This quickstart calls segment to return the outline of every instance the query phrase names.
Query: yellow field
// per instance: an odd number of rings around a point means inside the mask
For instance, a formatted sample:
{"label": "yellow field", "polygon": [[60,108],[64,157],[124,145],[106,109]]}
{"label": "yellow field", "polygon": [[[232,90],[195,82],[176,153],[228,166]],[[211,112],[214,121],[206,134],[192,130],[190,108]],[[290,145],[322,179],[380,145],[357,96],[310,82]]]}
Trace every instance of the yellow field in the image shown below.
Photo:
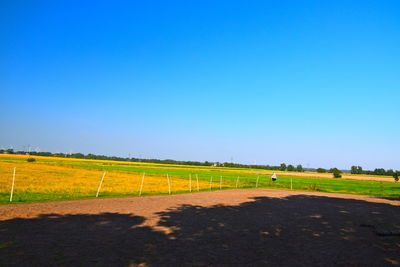
{"label": "yellow field", "polygon": [[[16,173],[14,191],[15,198],[22,195],[43,194],[65,196],[69,198],[80,197],[95,197],[103,172],[99,170],[86,169],[60,165],[48,164],[41,162],[30,163],[25,161],[15,162],[8,162],[0,161],[0,193],[3,198],[8,198],[12,182],[12,178],[13,168],[16,167]],[[100,195],[138,195],[142,177],[141,173],[118,171],[107,171],[101,188]],[[150,175],[146,174],[144,180],[142,194],[153,194],[168,193],[168,184],[167,177],[163,175]],[[190,184],[189,177],[186,179],[170,176],[170,184],[172,193],[183,191],[189,191],[191,186],[193,191],[197,191],[197,182],[194,175]],[[204,190],[209,188],[209,183],[202,180],[198,180],[199,190]]]}
{"label": "yellow field", "polygon": [[[189,170],[193,172],[206,170],[209,171],[232,173],[245,172],[243,173],[252,172],[260,172],[260,169],[227,168],[225,167],[207,166],[185,165],[172,164],[154,163],[139,162],[117,161],[108,160],[86,159],[67,158],[59,157],[33,156],[35,159],[47,161],[46,164],[52,164],[50,161],[60,162],[63,165],[68,162],[72,163],[80,163],[85,162],[91,164],[108,164],[115,165],[136,166],[140,166],[144,168],[153,168],[169,170],[180,170],[184,169]],[[26,155],[6,154],[0,154],[0,158],[7,159],[7,158],[18,159],[27,159],[30,157]],[[264,172],[273,172],[275,171],[269,170],[261,170]],[[42,161],[35,163],[43,163]]]}
{"label": "yellow field", "polygon": [[[304,190],[361,194],[385,197],[399,197],[399,191],[398,184],[393,182],[353,180],[314,177],[310,174],[303,174],[297,177],[292,174],[280,174],[277,182],[273,183],[270,179],[270,174],[259,172],[253,172],[248,169],[237,169],[202,166],[195,166],[160,164],[114,161],[44,157],[35,156],[36,162],[27,162],[28,155],[0,155],[0,204],[9,203],[13,170],[16,166],[16,172],[13,203],[63,200],[89,198],[95,198],[103,172],[107,172],[98,197],[123,196],[138,196],[143,172],[145,176],[142,191],[142,195],[168,194],[168,184],[167,175],[169,173],[171,193],[191,192],[210,190],[210,178],[213,177],[212,184],[212,190],[218,190],[222,179],[222,188],[243,188],[270,187],[297,190]],[[199,179],[197,188],[197,175]]]}

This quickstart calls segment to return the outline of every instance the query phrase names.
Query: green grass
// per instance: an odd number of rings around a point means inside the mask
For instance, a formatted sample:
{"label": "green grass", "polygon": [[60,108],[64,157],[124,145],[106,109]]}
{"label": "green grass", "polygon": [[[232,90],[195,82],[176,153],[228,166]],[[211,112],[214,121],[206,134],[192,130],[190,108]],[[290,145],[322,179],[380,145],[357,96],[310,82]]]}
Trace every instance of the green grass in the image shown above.
{"label": "green grass", "polygon": [[[290,182],[292,179],[293,189],[297,190],[318,191],[338,193],[345,193],[385,197],[391,197],[400,198],[400,183],[395,183],[375,181],[352,180],[339,178],[296,177],[284,176],[279,176],[277,182],[271,182],[269,175],[246,174],[241,171],[237,173],[231,173],[229,168],[225,171],[220,169],[213,170],[195,171],[184,169],[162,169],[155,167],[141,166],[98,165],[96,166],[87,164],[75,164],[72,166],[83,168],[89,168],[107,170],[113,170],[133,172],[144,172],[148,174],[168,174],[172,176],[186,177],[190,174],[198,174],[199,179],[209,180],[211,175],[218,179],[222,175],[224,180],[236,181],[238,175],[242,183],[240,188],[255,188],[257,176],[260,176],[259,184],[259,188],[266,187],[281,188],[286,189],[290,188]],[[313,186],[320,190],[312,190]]]}
{"label": "green grass", "polygon": [[[236,180],[239,175],[240,178],[238,188],[256,188],[257,175],[259,178],[258,188],[272,188],[290,190],[292,181],[293,190],[302,191],[315,191],[364,195],[383,197],[400,198],[400,183],[396,183],[373,181],[352,180],[327,178],[279,176],[277,182],[272,182],[269,175],[261,175],[246,173],[247,169],[237,169],[204,167],[194,166],[189,167],[183,166],[176,166],[156,164],[135,164],[123,162],[105,163],[87,160],[79,161],[60,161],[49,158],[49,160],[45,159],[37,159],[36,164],[51,164],[69,166],[75,168],[115,171],[120,171],[161,175],[169,174],[170,176],[186,178],[191,174],[194,180],[194,175],[198,175],[199,179],[208,181],[212,175],[215,183],[213,190],[219,190],[219,186],[215,186],[222,175],[225,184],[223,189],[235,188]],[[25,192],[15,193],[13,199],[13,203],[22,203],[80,199],[87,199],[94,198],[95,191],[78,196],[73,192],[67,193],[63,192],[57,193],[29,193]],[[118,197],[137,196],[137,192],[130,194],[118,194],[107,192],[106,190],[101,192],[101,198],[110,197]],[[9,193],[0,193],[0,204],[4,204],[9,203]],[[10,162],[18,162],[22,159],[0,158],[0,160]],[[152,195],[167,194],[167,192],[151,192]],[[173,191],[174,194],[182,193],[186,193],[189,191],[181,191],[177,192]],[[148,192],[143,192],[142,195],[150,195]],[[228,181],[231,187],[225,187]]]}

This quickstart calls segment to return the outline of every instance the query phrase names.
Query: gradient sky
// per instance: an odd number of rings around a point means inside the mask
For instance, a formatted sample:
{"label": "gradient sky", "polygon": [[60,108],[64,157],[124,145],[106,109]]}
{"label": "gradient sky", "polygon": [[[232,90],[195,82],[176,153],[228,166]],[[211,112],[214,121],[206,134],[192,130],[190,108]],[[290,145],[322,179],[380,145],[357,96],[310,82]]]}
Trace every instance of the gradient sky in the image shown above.
{"label": "gradient sky", "polygon": [[1,102],[0,125],[0,146],[20,149],[29,145],[42,151],[90,153],[123,156],[185,160],[271,164],[288,163],[312,167],[336,167],[349,169],[351,165],[360,165],[367,169],[382,167],[400,169],[400,1],[394,1],[111,1],[5,1],[0,2],[0,96]]}

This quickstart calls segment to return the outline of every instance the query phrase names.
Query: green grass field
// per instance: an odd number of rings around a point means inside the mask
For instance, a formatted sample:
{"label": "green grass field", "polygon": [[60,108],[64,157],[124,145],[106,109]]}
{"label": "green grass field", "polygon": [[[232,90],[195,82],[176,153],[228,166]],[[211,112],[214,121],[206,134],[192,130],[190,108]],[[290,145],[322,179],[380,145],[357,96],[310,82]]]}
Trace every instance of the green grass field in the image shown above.
{"label": "green grass field", "polygon": [[[272,188],[303,191],[314,191],[355,194],[396,198],[400,198],[400,183],[325,178],[278,176],[277,182],[272,182],[269,175],[258,175],[250,172],[259,170],[239,169],[208,167],[121,162],[86,160],[75,160],[58,158],[36,157],[36,162],[28,164],[23,156],[11,156],[1,155],[0,160],[0,203],[5,204],[9,202],[12,175],[11,171],[13,166],[17,168],[16,180],[13,203],[21,203],[77,199],[94,198],[100,176],[103,171],[107,171],[107,179],[100,197],[138,196],[140,174],[144,173],[153,180],[145,184],[142,195],[168,194],[165,182],[166,173],[173,179],[172,194],[189,192],[189,175],[192,175],[192,191],[197,191],[194,179],[196,175],[202,184],[200,191],[210,191],[209,185],[210,177],[214,177],[211,190],[220,190],[220,180],[222,175],[222,189],[234,189],[238,181],[238,188]],[[79,184],[75,188],[72,184]],[[114,174],[118,176],[110,178]]]}

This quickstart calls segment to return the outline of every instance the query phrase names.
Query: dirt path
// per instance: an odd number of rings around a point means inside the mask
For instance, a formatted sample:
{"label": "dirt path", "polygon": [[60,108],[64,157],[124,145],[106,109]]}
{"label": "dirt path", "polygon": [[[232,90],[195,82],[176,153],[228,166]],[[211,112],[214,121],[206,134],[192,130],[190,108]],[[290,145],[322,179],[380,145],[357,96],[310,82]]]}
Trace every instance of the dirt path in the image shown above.
{"label": "dirt path", "polygon": [[15,218],[33,218],[43,214],[51,213],[62,214],[95,214],[107,212],[128,213],[146,217],[154,217],[154,214],[176,207],[183,205],[191,205],[209,207],[216,205],[228,205],[235,206],[245,202],[255,201],[255,197],[270,197],[279,198],[297,195],[324,196],[333,198],[354,199],[377,203],[385,203],[400,206],[400,201],[374,197],[354,195],[316,192],[306,192],[269,189],[239,189],[235,190],[228,190],[187,194],[183,194],[168,196],[164,195],[160,196],[153,196],[126,198],[114,198],[83,200],[79,200],[25,204],[0,205],[0,220],[5,220]]}
{"label": "dirt path", "polygon": [[252,189],[248,190],[230,190],[166,196],[85,200],[0,206],[0,265],[26,265],[35,266],[52,265],[85,266],[98,265],[102,266],[153,265],[187,265],[194,266],[225,265],[301,265],[358,265],[371,266],[400,264],[400,236],[379,236],[397,229],[400,218],[400,201],[363,196],[310,192],[296,192],[268,189]]}

